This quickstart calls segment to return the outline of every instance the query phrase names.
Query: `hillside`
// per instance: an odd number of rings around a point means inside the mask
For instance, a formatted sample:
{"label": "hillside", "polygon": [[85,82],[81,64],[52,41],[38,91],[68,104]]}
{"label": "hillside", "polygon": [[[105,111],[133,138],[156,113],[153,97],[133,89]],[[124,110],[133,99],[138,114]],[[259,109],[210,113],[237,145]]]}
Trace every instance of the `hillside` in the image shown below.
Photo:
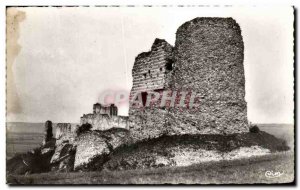
{"label": "hillside", "polygon": [[[15,176],[8,176],[7,181],[10,184],[212,184],[223,184],[244,183],[248,184],[257,183],[292,183],[294,180],[294,152],[284,152],[275,154],[229,161],[213,162],[203,163],[185,167],[162,168],[152,169],[117,171],[85,172],[67,173],[49,173]],[[269,178],[265,176],[266,171],[283,171],[283,175],[277,178]]]}

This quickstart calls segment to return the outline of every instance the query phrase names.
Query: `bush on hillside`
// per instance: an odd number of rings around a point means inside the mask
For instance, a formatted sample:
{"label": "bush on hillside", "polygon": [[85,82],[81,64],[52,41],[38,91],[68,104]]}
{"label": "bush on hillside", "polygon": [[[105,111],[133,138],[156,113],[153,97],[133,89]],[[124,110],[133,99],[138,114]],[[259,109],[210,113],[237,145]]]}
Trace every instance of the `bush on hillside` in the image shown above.
{"label": "bush on hillside", "polygon": [[260,130],[258,126],[257,125],[253,125],[252,127],[251,125],[249,131],[252,133],[259,133]]}
{"label": "bush on hillside", "polygon": [[87,131],[90,131],[92,127],[92,125],[88,123],[84,124],[83,124],[77,128],[76,132],[77,136],[78,136],[83,133]]}

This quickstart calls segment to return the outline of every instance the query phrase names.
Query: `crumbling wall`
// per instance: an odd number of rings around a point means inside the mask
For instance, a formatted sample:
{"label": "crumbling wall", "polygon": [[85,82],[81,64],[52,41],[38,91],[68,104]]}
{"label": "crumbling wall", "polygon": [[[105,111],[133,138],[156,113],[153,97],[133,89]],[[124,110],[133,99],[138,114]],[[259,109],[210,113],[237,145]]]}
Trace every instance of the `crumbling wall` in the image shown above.
{"label": "crumbling wall", "polygon": [[128,117],[126,116],[112,116],[110,120],[112,127],[117,128],[122,128],[126,129],[130,128],[128,126]]}
{"label": "crumbling wall", "polygon": [[[151,48],[151,51],[142,53],[137,56],[132,70],[133,84],[130,95],[129,122],[129,126],[132,133],[131,134],[134,138],[138,139],[146,137],[147,138],[152,138],[158,136],[165,129],[164,124],[166,109],[162,108],[158,105],[161,98],[155,103],[154,102],[150,104],[150,107],[143,107],[134,103],[133,103],[138,97],[134,96],[138,93],[144,96],[143,93],[147,96],[147,92],[155,91],[162,95],[163,91],[169,84],[168,80],[172,71],[173,61],[173,47],[164,40],[156,38]],[[145,97],[142,97],[144,105],[145,103]]]}
{"label": "crumbling wall", "polygon": [[56,137],[55,137],[58,144],[60,140],[61,141],[66,140],[71,141],[73,142],[75,134],[75,130],[70,123],[57,123],[56,126]]}
{"label": "crumbling wall", "polygon": [[165,79],[166,75],[170,70],[167,69],[166,66],[168,63],[172,64],[172,51],[173,47],[164,40],[160,39],[155,39],[155,40],[151,48],[151,51],[142,53],[137,56],[132,70],[133,84],[131,91],[131,96],[137,92],[142,92],[160,89],[163,89],[165,86]]}
{"label": "crumbling wall", "polygon": [[110,124],[110,117],[106,114],[87,114],[83,116],[81,120],[81,124],[85,124],[88,123],[92,125],[92,130],[106,130],[112,128],[112,126]]}
{"label": "crumbling wall", "polygon": [[84,114],[81,118],[80,123],[81,125],[84,124],[88,123],[92,125],[92,130],[107,130],[115,127],[116,128],[124,128],[128,129],[128,117],[118,116],[111,116],[111,117],[106,114],[95,113],[93,114]]}

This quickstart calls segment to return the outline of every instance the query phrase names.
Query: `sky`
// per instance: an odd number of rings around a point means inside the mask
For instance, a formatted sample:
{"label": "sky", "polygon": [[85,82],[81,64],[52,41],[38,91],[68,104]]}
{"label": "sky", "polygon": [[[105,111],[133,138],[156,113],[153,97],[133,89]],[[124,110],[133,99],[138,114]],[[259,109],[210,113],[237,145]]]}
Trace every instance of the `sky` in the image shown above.
{"label": "sky", "polygon": [[[44,122],[48,120],[55,122],[78,122],[83,113],[92,113],[92,105],[99,100],[100,95],[104,92],[129,92],[132,85],[131,70],[133,66],[135,57],[142,52],[149,51],[155,38],[162,38],[174,46],[176,30],[183,23],[197,17],[233,17],[241,27],[245,48],[244,64],[246,83],[246,98],[248,109],[248,120],[254,123],[294,123],[293,84],[294,86],[293,67],[293,9],[289,7],[269,7],[143,7],[74,7],[58,8],[52,7],[28,8],[17,8],[25,14],[25,19],[19,23],[19,38],[17,39],[20,49],[12,65],[13,88],[8,87],[12,94],[17,97],[14,101],[7,101],[8,105],[18,105],[18,109],[7,111],[7,121],[30,122]],[[119,115],[128,115],[128,104],[124,103],[119,108]]]}

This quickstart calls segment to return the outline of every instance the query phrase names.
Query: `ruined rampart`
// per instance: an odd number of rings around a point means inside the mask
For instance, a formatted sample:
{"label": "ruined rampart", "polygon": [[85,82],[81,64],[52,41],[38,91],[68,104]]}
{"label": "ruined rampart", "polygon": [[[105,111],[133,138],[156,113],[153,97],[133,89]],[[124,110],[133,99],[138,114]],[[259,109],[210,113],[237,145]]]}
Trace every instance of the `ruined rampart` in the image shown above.
{"label": "ruined rampart", "polygon": [[164,40],[156,38],[151,48],[151,51],[142,53],[137,56],[132,70],[133,82],[132,89],[130,95],[130,99],[131,105],[129,109],[129,121],[132,133],[131,134],[137,138],[152,138],[157,136],[163,132],[165,127],[164,126],[166,116],[166,112],[165,108],[160,108],[155,103],[151,104],[152,108],[142,108],[132,102],[139,97],[135,95],[140,95],[142,100],[143,104],[146,104],[146,97],[149,92],[154,91],[162,94],[164,89],[169,85],[170,74],[172,70],[173,58],[173,47]]}
{"label": "ruined rampart", "polygon": [[107,130],[113,128],[123,128],[128,129],[128,117],[122,116],[110,116],[106,114],[99,114],[93,113],[95,114],[85,114],[81,117],[80,121],[80,125],[89,123],[90,124],[92,125],[92,130]]}

